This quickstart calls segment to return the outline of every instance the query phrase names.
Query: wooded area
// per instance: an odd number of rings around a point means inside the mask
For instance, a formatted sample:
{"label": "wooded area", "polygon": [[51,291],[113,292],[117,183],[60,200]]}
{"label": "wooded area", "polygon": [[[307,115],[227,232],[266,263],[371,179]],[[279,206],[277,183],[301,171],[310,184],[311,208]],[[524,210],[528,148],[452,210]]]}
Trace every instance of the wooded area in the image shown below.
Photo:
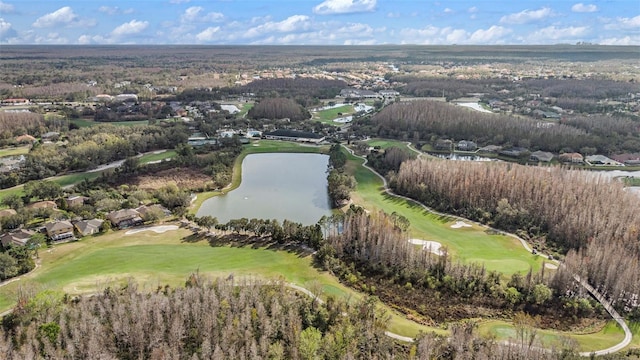
{"label": "wooded area", "polygon": [[622,183],[590,173],[554,167],[545,169],[502,163],[483,164],[479,163],[432,161],[420,159],[404,163],[389,184],[395,192],[415,199],[437,210],[463,216],[510,232],[523,232],[538,246],[551,248],[567,254],[565,261],[567,271],[561,268],[552,284],[558,292],[574,291],[573,281],[569,273],[579,274],[613,301],[618,308],[640,316],[640,308],[632,300],[640,294],[640,214],[637,210],[637,200],[626,193]]}

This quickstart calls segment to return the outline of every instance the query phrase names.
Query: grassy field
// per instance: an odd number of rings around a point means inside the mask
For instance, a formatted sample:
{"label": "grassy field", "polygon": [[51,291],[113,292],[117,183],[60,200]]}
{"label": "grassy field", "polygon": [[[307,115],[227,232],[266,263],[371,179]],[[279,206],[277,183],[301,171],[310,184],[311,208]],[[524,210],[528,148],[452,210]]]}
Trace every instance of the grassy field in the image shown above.
{"label": "grassy field", "polygon": [[[577,334],[537,329],[537,335],[544,346],[549,347],[561,343],[563,337],[572,339],[576,342],[580,351],[585,352],[605,349],[614,345],[623,340],[624,336],[624,332],[615,321],[609,321],[603,328],[591,333]],[[517,338],[516,330],[512,324],[508,322],[498,320],[482,321],[478,329],[479,333],[485,336],[494,337],[499,340],[503,341],[511,341],[515,342]]]}
{"label": "grassy field", "polygon": [[352,105],[347,104],[343,106],[330,109],[319,111],[314,113],[312,120],[315,120],[334,125],[338,124],[333,121],[334,119],[346,116],[351,115],[355,113],[354,109]]}
{"label": "grassy field", "polygon": [[[87,238],[77,242],[57,245],[49,249],[40,251],[40,267],[19,280],[0,287],[0,312],[9,309],[14,303],[19,288],[33,288],[40,291],[48,289],[61,290],[71,294],[92,293],[110,286],[118,286],[132,279],[143,289],[151,291],[166,284],[173,286],[182,286],[190,273],[197,272],[206,276],[227,278],[231,274],[237,279],[244,277],[267,279],[279,279],[313,289],[320,289],[324,295],[331,295],[345,299],[357,300],[363,296],[344,286],[328,273],[319,271],[312,266],[310,256],[302,256],[295,253],[261,248],[220,246],[212,247],[205,241],[191,242],[191,232],[184,229],[158,234],[148,231],[127,235],[124,230]],[[413,323],[384,308],[393,317],[389,328],[407,336],[414,336],[420,331],[440,331]]]}
{"label": "grassy field", "polygon": [[[101,174],[101,172],[94,172],[92,173],[76,173],[48,178],[46,180],[55,182],[59,184],[63,187],[77,184],[86,179],[91,180],[98,178]],[[23,185],[19,185],[17,186],[0,190],[0,200],[7,196],[12,195],[18,195],[22,196],[24,194],[23,189]]]}
{"label": "grassy field", "polygon": [[168,150],[163,152],[157,153],[146,154],[138,158],[140,164],[144,164],[155,161],[159,161],[167,159],[170,159],[176,156],[176,154],[175,150]]}
{"label": "grassy field", "polygon": [[241,108],[239,113],[237,113],[237,116],[243,118],[245,117],[248,112],[254,105],[254,103],[244,103]]}
{"label": "grassy field", "polygon": [[411,224],[410,232],[412,237],[427,240],[437,241],[443,244],[454,257],[465,262],[476,262],[485,264],[487,270],[496,270],[508,275],[517,272],[526,272],[531,268],[535,271],[539,270],[543,261],[542,257],[533,255],[526,251],[518,241],[508,236],[490,234],[485,227],[474,224],[470,227],[455,229],[450,227],[458,220],[445,216],[438,215],[428,211],[414,202],[384,193],[382,180],[371,171],[361,166],[363,160],[349,154],[348,171],[356,177],[357,183],[357,189],[352,195],[353,201],[369,209],[379,209],[389,213],[395,212],[408,218]]}
{"label": "grassy field", "polygon": [[16,147],[12,147],[1,149],[0,150],[0,157],[14,156],[27,154],[31,148],[31,147],[32,146],[28,145],[26,146]]}

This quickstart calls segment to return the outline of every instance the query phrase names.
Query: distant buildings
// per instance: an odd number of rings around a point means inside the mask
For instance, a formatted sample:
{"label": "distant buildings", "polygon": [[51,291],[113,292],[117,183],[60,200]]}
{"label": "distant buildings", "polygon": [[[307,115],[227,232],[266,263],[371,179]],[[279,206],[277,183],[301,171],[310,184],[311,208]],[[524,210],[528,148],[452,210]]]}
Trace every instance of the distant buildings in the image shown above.
{"label": "distant buildings", "polygon": [[301,142],[318,143],[322,142],[325,138],[324,136],[315,133],[285,129],[279,129],[277,130],[263,133],[264,138],[274,140],[281,140]]}

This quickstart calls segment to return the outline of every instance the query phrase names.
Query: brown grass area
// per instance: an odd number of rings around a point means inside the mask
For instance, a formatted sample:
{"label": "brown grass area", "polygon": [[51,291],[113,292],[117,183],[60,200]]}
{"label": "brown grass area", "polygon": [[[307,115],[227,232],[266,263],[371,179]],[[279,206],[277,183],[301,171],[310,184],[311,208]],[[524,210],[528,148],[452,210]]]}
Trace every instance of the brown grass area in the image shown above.
{"label": "brown grass area", "polygon": [[148,190],[161,188],[169,184],[175,184],[181,189],[201,189],[205,188],[212,183],[211,177],[193,169],[187,168],[174,168],[172,169],[164,170],[154,174],[140,176],[135,179],[132,183],[138,186],[139,188]]}

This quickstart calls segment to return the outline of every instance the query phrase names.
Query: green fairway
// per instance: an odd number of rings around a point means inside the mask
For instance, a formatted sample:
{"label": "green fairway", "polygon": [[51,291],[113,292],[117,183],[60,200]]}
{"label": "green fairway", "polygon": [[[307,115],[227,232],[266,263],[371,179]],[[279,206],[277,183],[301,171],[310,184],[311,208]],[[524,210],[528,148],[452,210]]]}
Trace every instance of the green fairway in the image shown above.
{"label": "green fairway", "polygon": [[343,117],[354,114],[355,112],[353,105],[345,104],[344,106],[323,110],[313,113],[313,118],[311,119],[334,125],[337,124],[333,120],[337,118]]}
{"label": "green fairway", "polygon": [[[96,292],[109,286],[119,286],[132,279],[143,289],[151,291],[165,285],[182,286],[190,273],[197,272],[206,276],[227,278],[231,275],[238,280],[244,277],[257,278],[265,280],[279,279],[330,295],[353,300],[360,299],[362,295],[344,286],[328,273],[319,271],[312,266],[310,256],[301,256],[294,253],[263,248],[221,246],[212,248],[206,241],[189,242],[191,231],[181,229],[160,234],[148,231],[127,235],[125,230],[82,239],[81,241],[57,245],[49,249],[40,251],[40,267],[16,281],[0,287],[0,312],[9,309],[14,303],[19,288],[33,288],[39,291],[50,289],[75,294]],[[438,330],[416,324],[381,305],[392,316],[391,329],[405,336],[414,336],[420,331],[431,331]]]}
{"label": "green fairway", "polygon": [[0,150],[0,157],[14,156],[27,154],[31,148],[31,145],[26,145],[28,146],[12,147],[1,149]]}
{"label": "green fairway", "polygon": [[[574,340],[578,346],[578,350],[582,352],[587,352],[605,349],[617,344],[624,339],[624,332],[615,321],[609,321],[603,328],[591,333],[577,334],[547,330],[537,329],[537,338],[542,342],[543,346],[548,347],[561,344],[563,337]],[[478,329],[479,333],[485,336],[494,337],[498,340],[505,341],[517,342],[516,330],[512,323],[498,320],[482,321]]]}
{"label": "green fairway", "polygon": [[467,262],[474,262],[483,263],[488,270],[496,270],[508,275],[517,272],[527,272],[531,267],[535,271],[539,270],[543,261],[542,257],[533,255],[526,251],[517,240],[507,236],[490,234],[485,227],[469,223],[470,227],[465,227],[457,229],[450,227],[458,221],[451,217],[439,215],[426,210],[415,202],[384,193],[382,180],[370,170],[361,166],[363,160],[349,154],[348,170],[357,178],[357,189],[352,195],[353,201],[367,208],[384,210],[387,214],[395,212],[408,218],[411,224],[410,231],[411,237],[426,240],[437,241],[444,245],[455,258]]}
{"label": "green fairway", "polygon": [[170,159],[176,156],[176,154],[175,150],[168,150],[162,152],[146,154],[138,158],[140,164],[145,164],[151,162],[157,161],[161,161],[166,159]]}
{"label": "green fairway", "polygon": [[244,103],[241,108],[239,113],[237,113],[237,117],[243,118],[246,117],[246,116],[248,112],[254,105],[254,103]]}

